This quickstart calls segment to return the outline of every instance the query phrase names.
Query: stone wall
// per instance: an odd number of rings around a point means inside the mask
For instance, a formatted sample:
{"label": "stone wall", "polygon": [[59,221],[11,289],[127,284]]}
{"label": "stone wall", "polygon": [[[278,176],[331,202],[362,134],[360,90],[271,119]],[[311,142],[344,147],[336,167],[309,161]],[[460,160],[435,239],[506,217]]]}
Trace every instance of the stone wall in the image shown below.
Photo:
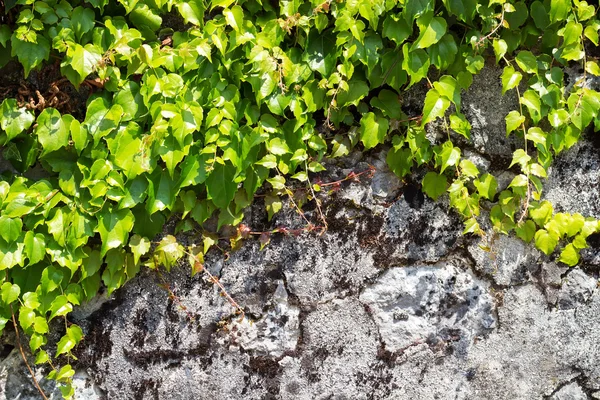
{"label": "stone wall", "polygon": [[[340,190],[324,197],[323,208],[330,229],[323,235],[276,236],[262,252],[257,240],[248,240],[227,258],[217,251],[209,253],[206,265],[247,313],[242,320],[232,315],[232,306],[203,275],[190,276],[190,266],[183,265],[166,274],[146,270],[107,300],[105,295],[73,312],[72,321],[80,324],[87,336],[76,351],[78,399],[539,399],[600,399],[600,292],[597,287],[600,264],[600,240],[594,235],[578,267],[568,268],[514,237],[488,235],[491,251],[482,251],[480,239],[462,235],[462,224],[443,199],[435,203],[420,193],[419,174],[401,183],[385,166],[385,148],[368,154],[354,153],[344,159],[330,160],[320,179],[330,182],[373,165],[378,169],[373,178],[343,183]],[[464,152],[479,166],[492,172],[504,171],[518,140],[505,137],[504,114],[517,107],[515,96],[500,97],[499,69],[486,67],[463,99],[463,109],[473,125],[473,140]],[[544,195],[558,210],[600,217],[600,140],[590,131],[581,143],[558,157],[547,181]],[[0,367],[0,399],[39,399],[10,335],[5,336]],[[257,231],[279,226],[298,227],[305,222],[289,207],[268,223],[260,199],[247,212],[245,223]],[[306,217],[317,221],[317,211],[307,203]],[[179,304],[161,286],[167,281]],[[406,103],[419,102],[419,95],[407,95]],[[45,382],[45,391],[57,395],[50,383]],[[181,236],[182,242],[198,240],[191,236]],[[512,172],[507,172],[501,181],[510,182]]]}

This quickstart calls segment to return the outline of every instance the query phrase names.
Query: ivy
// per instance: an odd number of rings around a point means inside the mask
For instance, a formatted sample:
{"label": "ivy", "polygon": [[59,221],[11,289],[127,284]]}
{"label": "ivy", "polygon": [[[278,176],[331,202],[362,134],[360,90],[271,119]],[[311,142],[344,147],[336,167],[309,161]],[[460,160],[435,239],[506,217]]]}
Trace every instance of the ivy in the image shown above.
{"label": "ivy", "polygon": [[[131,2],[120,0],[43,0],[11,3],[5,7],[9,23],[0,24],[0,67],[13,59],[22,65],[24,76],[54,68],[63,75],[46,95],[30,93],[30,101],[7,96],[0,105],[0,146],[18,174],[5,173],[0,184],[0,332],[13,320],[28,337],[37,364],[49,364],[65,398],[73,397],[71,354],[84,332],[67,318],[73,307],[93,298],[103,285],[112,293],[143,268],[171,267],[187,256],[193,274],[202,271],[202,256],[219,242],[205,227],[212,216],[218,227],[240,224],[245,209],[260,190],[270,220],[281,208],[286,195],[299,208],[326,185],[311,182],[311,174],[323,170],[322,158],[347,156],[353,149],[369,150],[388,142],[387,164],[401,179],[420,168],[424,193],[435,200],[447,195],[450,205],[464,219],[464,233],[488,237],[479,222],[487,214],[495,232],[513,233],[564,264],[576,265],[587,238],[600,230],[599,221],[577,214],[555,213],[551,203],[542,200],[543,181],[555,156],[576,144],[585,130],[600,127],[600,93],[588,85],[591,76],[600,76],[599,60],[588,50],[599,44],[598,7],[579,0],[519,1],[432,0],[331,2],[283,1],[268,4],[249,0]],[[517,176],[500,193],[496,177],[466,159],[460,146],[471,137],[471,124],[461,111],[461,96],[488,59],[502,67],[502,94],[518,98],[519,107],[505,115],[506,135],[516,135],[524,144],[513,153],[510,167]],[[202,231],[203,248],[181,246],[173,236],[156,237],[174,215],[180,216],[175,231]],[[428,87],[421,115],[406,115],[402,108],[403,92],[424,81]],[[65,327],[55,354],[47,353],[48,321],[62,317]],[[75,91],[90,93],[83,110],[70,110],[66,105]],[[562,68],[579,65],[585,73],[578,82],[565,82]],[[46,172],[39,181],[24,177],[37,164]],[[239,227],[231,241],[232,247],[252,231]],[[443,131],[444,140],[430,141],[430,124]],[[290,186],[305,186],[304,197],[296,198]],[[272,232],[260,233],[261,247],[268,243]]]}

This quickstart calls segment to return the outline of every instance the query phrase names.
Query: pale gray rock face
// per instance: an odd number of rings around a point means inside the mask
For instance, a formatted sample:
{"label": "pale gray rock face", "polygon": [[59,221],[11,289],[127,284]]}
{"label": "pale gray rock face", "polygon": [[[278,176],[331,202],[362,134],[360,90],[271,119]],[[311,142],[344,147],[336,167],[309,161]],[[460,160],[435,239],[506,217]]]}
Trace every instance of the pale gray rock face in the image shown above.
{"label": "pale gray rock face", "polygon": [[[330,195],[320,194],[329,229],[325,234],[275,235],[262,251],[257,239],[250,239],[228,257],[213,249],[207,256],[205,267],[215,275],[245,312],[245,316],[235,315],[233,307],[202,274],[193,276],[185,263],[169,272],[144,271],[109,298],[102,296],[69,316],[82,327],[86,338],[76,350],[76,389],[82,399],[245,399],[349,399],[489,400],[574,399],[600,398],[600,292],[597,288],[600,262],[600,240],[592,237],[579,266],[571,269],[514,237],[498,236],[488,252],[481,249],[481,239],[462,235],[463,226],[444,198],[434,202],[422,194],[419,182],[425,171],[400,181],[385,167],[385,151],[327,160],[327,171],[310,179],[331,182],[376,166],[374,177],[344,182]],[[463,98],[463,110],[473,125],[473,143],[462,153],[482,169],[503,170],[519,142],[505,136],[504,115],[516,107],[516,94],[500,98],[500,68],[486,67]],[[585,142],[559,155],[546,185],[545,196],[558,210],[600,217],[599,178],[600,160],[593,142],[588,136]],[[0,359],[0,399],[39,399],[16,348],[3,346]],[[258,232],[280,227],[301,228],[306,222],[289,206],[268,222],[260,198],[246,213],[245,223]],[[403,96],[408,112],[421,107],[426,87],[418,85]],[[304,205],[306,217],[320,224],[314,202]],[[46,371],[36,370],[49,396],[59,396],[52,384],[41,379]],[[515,174],[507,172],[497,179],[504,188]],[[482,207],[481,226],[489,232],[486,210]],[[180,240],[189,244],[198,238],[181,236]]]}
{"label": "pale gray rock face", "polygon": [[561,388],[561,389],[549,398],[552,400],[586,400],[589,398],[579,385],[575,381]]}
{"label": "pale gray rock face", "polygon": [[543,198],[551,202],[557,212],[579,213],[586,217],[600,218],[600,133],[590,133],[588,140],[581,141],[571,148],[559,154],[550,169],[549,175],[544,187]]}

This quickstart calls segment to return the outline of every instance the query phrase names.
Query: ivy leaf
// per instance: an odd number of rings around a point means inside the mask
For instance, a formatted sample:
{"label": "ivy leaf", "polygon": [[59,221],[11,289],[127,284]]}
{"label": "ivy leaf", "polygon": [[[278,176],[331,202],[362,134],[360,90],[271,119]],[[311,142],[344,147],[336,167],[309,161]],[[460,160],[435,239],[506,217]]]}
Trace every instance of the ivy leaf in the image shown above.
{"label": "ivy leaf", "polygon": [[549,15],[548,11],[540,1],[536,0],[531,5],[530,10],[530,14],[532,17],[537,28],[543,31],[550,23]]}
{"label": "ivy leaf", "polygon": [[55,316],[63,316],[69,313],[73,310],[73,306],[69,302],[66,295],[58,295],[52,302],[49,310],[51,314],[48,320],[52,320]]}
{"label": "ivy leaf", "polygon": [[441,71],[445,70],[454,63],[458,50],[453,34],[448,33],[442,37],[440,41],[434,44],[427,49],[430,56],[431,63]]}
{"label": "ivy leaf", "polygon": [[35,119],[34,115],[24,107],[18,107],[16,99],[5,99],[2,103],[1,111],[0,126],[6,133],[8,140],[11,140],[30,127]]}
{"label": "ivy leaf", "polygon": [[370,149],[383,142],[387,133],[389,126],[387,119],[376,116],[374,113],[370,112],[362,116],[360,123],[360,138],[366,150]]}
{"label": "ivy leaf", "polygon": [[464,115],[459,113],[455,113],[450,115],[450,128],[457,133],[463,136],[468,140],[470,139],[471,125]]}
{"label": "ivy leaf", "polygon": [[317,71],[324,77],[329,77],[334,70],[337,60],[337,56],[335,52],[336,47],[335,42],[326,31],[320,34],[314,30],[313,30],[309,36],[305,54],[305,60],[313,71]]}
{"label": "ivy leaf", "polygon": [[59,355],[69,353],[81,340],[83,336],[83,332],[79,326],[73,324],[67,328],[65,335],[61,338],[57,345],[55,357],[58,357]]}
{"label": "ivy leaf", "polygon": [[524,241],[528,243],[533,239],[536,231],[536,227],[534,222],[530,220],[522,222],[515,227],[515,231],[518,237]]}
{"label": "ivy leaf", "polygon": [[352,80],[348,82],[349,89],[346,91],[343,90],[338,92],[337,97],[337,103],[339,107],[351,105],[358,105],[358,102],[363,98],[369,93],[369,87],[364,81],[360,80]]}
{"label": "ivy leaf", "polygon": [[137,264],[142,256],[148,253],[151,247],[151,242],[147,239],[135,233],[131,238],[129,242],[129,247],[130,247],[134,257],[134,263]]}
{"label": "ivy leaf", "polygon": [[[188,1],[179,1],[175,3],[176,7],[186,23],[190,23],[197,26],[203,26],[204,14],[205,10],[204,3],[200,0],[190,0]],[[229,6],[233,1],[227,1],[227,3],[222,5],[224,8]],[[213,3],[213,9],[215,6],[213,1]]]}
{"label": "ivy leaf", "polygon": [[32,231],[28,231],[25,235],[24,239],[25,249],[25,253],[29,259],[30,264],[32,265],[44,259],[46,252],[46,246],[45,237],[42,233],[37,233],[37,234]]}
{"label": "ivy leaf", "polygon": [[533,90],[530,89],[525,92],[521,98],[521,102],[527,107],[530,116],[535,125],[541,120],[541,103],[539,95]]}
{"label": "ivy leaf", "polygon": [[571,0],[550,0],[550,11],[549,16],[552,23],[559,21],[565,20],[571,10]]}
{"label": "ivy leaf", "polygon": [[453,146],[452,142],[448,141],[436,149],[436,166],[440,166],[440,172],[443,173],[446,168],[457,165],[460,160],[461,152],[459,148]]}
{"label": "ivy leaf", "polygon": [[413,160],[412,153],[410,149],[403,148],[399,149],[392,148],[388,152],[386,158],[387,163],[390,169],[399,177],[403,177],[410,173],[411,169],[413,165]]}
{"label": "ivy leaf", "polygon": [[101,255],[104,256],[108,250],[121,247],[126,243],[130,232],[132,230],[135,219],[130,209],[114,210],[109,207],[105,207],[104,211],[98,214],[97,213],[98,224],[96,230],[100,235],[102,241],[101,250]]}
{"label": "ivy leaf", "polygon": [[13,57],[17,57],[19,61],[23,66],[24,70],[24,77],[27,78],[31,70],[41,65],[43,61],[47,61],[50,53],[50,43],[44,36],[38,35],[35,42],[30,42],[19,39],[14,33],[11,39],[11,53]]}
{"label": "ivy leaf", "polygon": [[549,121],[552,126],[552,127],[557,128],[568,123],[570,117],[568,112],[564,109],[560,109],[556,110],[553,110],[549,113],[548,118]]}
{"label": "ivy leaf", "polygon": [[418,82],[426,76],[430,65],[430,60],[425,50],[421,49],[413,51],[409,51],[409,44],[407,43],[403,45],[402,52],[403,52],[402,69],[408,73],[411,79],[409,87]]}
{"label": "ivy leaf", "polygon": [[504,96],[505,92],[518,86],[522,78],[522,73],[518,72],[511,66],[508,66],[504,68],[501,78],[502,82],[502,93]]}
{"label": "ivy leaf", "polygon": [[537,63],[537,59],[535,55],[529,51],[520,51],[516,56],[515,60],[520,68],[526,73],[537,74],[538,70]]}
{"label": "ivy leaf", "polygon": [[12,284],[9,282],[5,282],[0,288],[1,298],[3,303],[7,306],[16,301],[20,293],[20,288],[17,284]]}
{"label": "ivy leaf", "polygon": [[447,24],[444,18],[438,17],[433,17],[433,12],[428,12],[417,19],[417,25],[420,31],[420,35],[413,44],[410,51],[426,48],[440,41],[441,38],[446,34]]}
{"label": "ivy leaf", "polygon": [[517,129],[521,127],[521,126],[525,121],[525,117],[521,115],[518,111],[512,110],[514,111],[509,112],[505,118],[506,126],[506,133],[507,137],[512,132]]}
{"label": "ivy leaf", "polygon": [[579,261],[579,252],[571,242],[565,246],[560,255],[558,262],[559,261],[569,266],[576,266]]}
{"label": "ivy leaf", "polygon": [[412,30],[405,20],[393,14],[389,14],[384,21],[383,26],[382,36],[392,40],[398,45],[402,44],[412,33]]}
{"label": "ivy leaf", "polygon": [[547,255],[551,255],[555,248],[558,243],[558,238],[544,229],[539,229],[535,234],[535,246]]}
{"label": "ivy leaf", "polygon": [[547,201],[543,201],[543,202],[539,204],[535,203],[532,204],[529,210],[529,215],[535,222],[538,226],[543,227],[549,221],[552,216],[553,212],[553,207],[551,203]]}
{"label": "ivy leaf", "polygon": [[38,125],[35,132],[38,136],[38,140],[42,146],[43,150],[41,156],[43,156],[51,152],[55,151],[68,145],[70,133],[70,127],[73,117],[69,115],[62,116],[55,108],[46,108],[39,116],[37,120]]}
{"label": "ivy leaf", "polygon": [[224,15],[228,25],[232,27],[234,30],[239,32],[241,30],[243,23],[243,17],[244,17],[242,8],[238,4],[230,9],[223,10],[223,15]]}
{"label": "ivy leaf", "polygon": [[496,63],[498,63],[500,59],[502,59],[506,53],[508,49],[508,46],[505,40],[502,39],[498,39],[493,41],[493,47],[496,59]]}
{"label": "ivy leaf", "polygon": [[428,172],[425,176],[422,182],[422,186],[425,193],[434,200],[435,200],[445,192],[447,188],[447,179],[444,175],[433,172]]}
{"label": "ivy leaf", "polygon": [[86,33],[90,31],[94,28],[95,24],[95,14],[93,10],[89,8],[78,6],[73,11],[70,19],[72,24],[73,30],[78,41],[81,41],[81,37]]}
{"label": "ivy leaf", "polygon": [[235,196],[235,192],[237,191],[237,185],[234,181],[236,174],[236,168],[227,163],[225,164],[216,163],[212,172],[211,172],[206,181],[208,196],[217,207],[222,209],[226,209]]}
{"label": "ivy leaf", "polygon": [[[377,108],[382,111],[384,115],[394,119],[401,119],[403,114],[400,106],[400,102],[399,97],[397,93],[390,90],[384,89],[379,92],[378,97],[373,97],[370,102],[373,107]],[[368,86],[367,88],[367,94],[368,92]]]}
{"label": "ivy leaf", "polygon": [[481,198],[486,198],[490,200],[493,200],[496,194],[497,190],[497,181],[495,177],[489,173],[485,173],[479,178],[473,181],[474,186],[476,187],[479,194]]}
{"label": "ivy leaf", "polygon": [[428,91],[424,103],[422,125],[444,116],[445,112],[450,105],[450,101],[441,95],[435,88]]}
{"label": "ivy leaf", "polygon": [[9,244],[17,240],[21,233],[22,228],[23,224],[20,218],[10,218],[4,215],[0,219],[0,236]]}

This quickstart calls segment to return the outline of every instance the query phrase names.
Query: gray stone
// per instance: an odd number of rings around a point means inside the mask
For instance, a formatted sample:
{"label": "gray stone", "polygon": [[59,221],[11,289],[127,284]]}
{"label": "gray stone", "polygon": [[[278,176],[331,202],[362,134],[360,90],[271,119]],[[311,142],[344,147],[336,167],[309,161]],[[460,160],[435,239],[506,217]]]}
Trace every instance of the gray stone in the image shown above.
{"label": "gray stone", "polygon": [[563,280],[561,288],[558,294],[558,304],[561,309],[567,309],[576,308],[580,305],[589,301],[597,286],[597,280],[589,276],[578,268],[571,270]]}
{"label": "gray stone", "polygon": [[452,341],[461,341],[461,345],[468,346],[474,338],[495,327],[496,322],[493,313],[493,300],[489,293],[489,285],[475,278],[468,272],[463,270],[466,266],[464,261],[455,259],[454,263],[448,263],[432,266],[418,265],[407,267],[398,267],[389,269],[372,285],[366,288],[360,296],[360,300],[369,307],[378,326],[383,343],[388,351],[396,352],[417,343]]}
{"label": "gray stone", "polygon": [[[471,135],[472,144],[475,150],[492,158],[491,168],[499,169],[498,162],[510,161],[513,151],[523,146],[523,139],[519,140],[514,134],[506,137],[505,117],[510,111],[519,109],[518,97],[514,90],[509,92],[504,96],[501,95],[502,87],[501,78],[502,68],[495,66],[485,68],[478,74],[474,76],[472,85],[462,96],[462,103],[461,110],[472,126]],[[502,170],[507,166],[502,165]]]}
{"label": "gray stone", "polygon": [[[539,260],[542,254],[532,246],[515,237],[504,235],[499,235],[488,241],[481,240],[477,240],[468,247],[469,252],[476,262],[475,268],[481,273],[488,275],[496,284],[506,286],[506,285],[523,283],[531,280],[531,274],[535,272],[539,266]],[[490,249],[486,251],[480,247],[485,245]],[[487,219],[487,214],[482,217]]]}
{"label": "gray stone", "polygon": [[584,391],[582,389],[576,382],[573,382],[564,386],[558,391],[549,398],[552,400],[587,400],[588,398]]}
{"label": "gray stone", "polygon": [[600,218],[600,153],[589,140],[582,140],[570,149],[564,151],[558,155],[549,170],[548,178],[544,185],[543,199],[550,201],[557,212],[581,213],[585,217]]}

